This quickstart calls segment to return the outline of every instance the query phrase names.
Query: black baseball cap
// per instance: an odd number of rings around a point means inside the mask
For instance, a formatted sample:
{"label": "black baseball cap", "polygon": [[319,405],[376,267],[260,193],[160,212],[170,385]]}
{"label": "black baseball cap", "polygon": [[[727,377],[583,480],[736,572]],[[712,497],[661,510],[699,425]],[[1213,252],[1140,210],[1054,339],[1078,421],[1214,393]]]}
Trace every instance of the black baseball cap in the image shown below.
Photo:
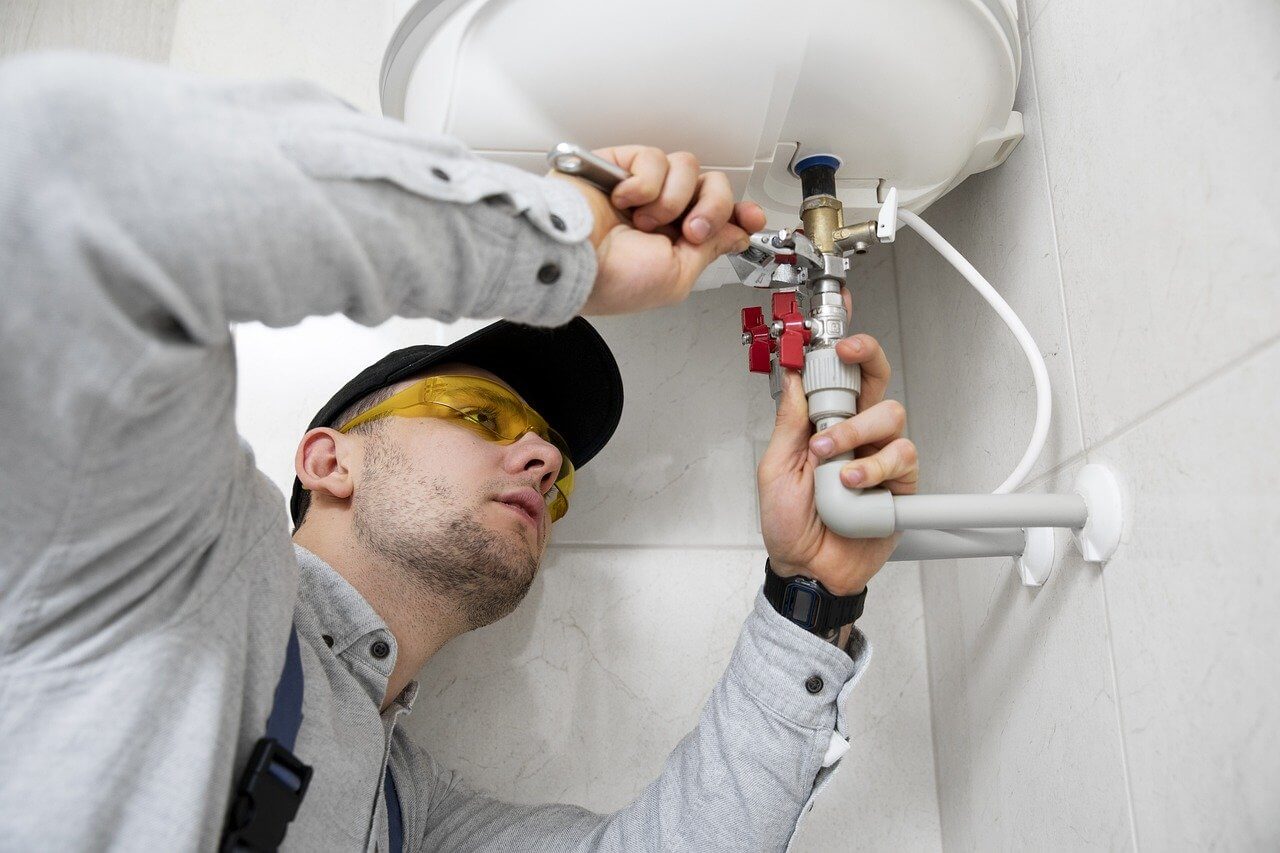
{"label": "black baseball cap", "polygon": [[[369,394],[421,374],[437,364],[457,362],[488,370],[512,387],[566,440],[575,469],[580,469],[606,445],[620,420],[623,404],[622,380],[615,358],[597,331],[585,320],[579,317],[558,328],[537,328],[504,321],[495,322],[447,346],[419,345],[396,350],[363,370],[339,390],[316,414],[306,429],[341,426],[333,422],[346,409]],[[295,525],[299,519],[302,483],[295,476],[289,508]]]}

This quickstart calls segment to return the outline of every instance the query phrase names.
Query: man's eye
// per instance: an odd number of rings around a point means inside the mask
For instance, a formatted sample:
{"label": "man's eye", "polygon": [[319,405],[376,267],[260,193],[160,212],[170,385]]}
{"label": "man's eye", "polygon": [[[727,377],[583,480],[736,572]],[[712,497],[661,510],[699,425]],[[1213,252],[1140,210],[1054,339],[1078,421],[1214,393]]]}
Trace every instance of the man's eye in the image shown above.
{"label": "man's eye", "polygon": [[497,413],[490,409],[476,408],[466,410],[463,414],[467,419],[487,429],[496,433],[498,425],[498,420]]}

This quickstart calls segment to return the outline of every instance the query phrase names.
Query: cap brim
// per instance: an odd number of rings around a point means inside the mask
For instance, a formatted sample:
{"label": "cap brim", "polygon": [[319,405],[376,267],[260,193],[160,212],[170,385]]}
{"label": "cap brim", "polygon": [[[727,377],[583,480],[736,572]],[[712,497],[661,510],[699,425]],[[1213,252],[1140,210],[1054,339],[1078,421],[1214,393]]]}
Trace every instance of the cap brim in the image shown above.
{"label": "cap brim", "polygon": [[[438,364],[457,362],[488,370],[510,385],[564,438],[576,469],[582,467],[604,447],[617,427],[623,408],[623,385],[615,358],[597,331],[583,318],[576,318],[563,326],[553,329],[524,326],[506,321],[495,322],[447,346],[419,345],[394,351],[364,370],[339,390],[311,421],[308,430],[321,426],[337,427],[333,420],[366,395],[426,372]],[[302,485],[295,477],[290,503],[291,516],[297,524]]]}

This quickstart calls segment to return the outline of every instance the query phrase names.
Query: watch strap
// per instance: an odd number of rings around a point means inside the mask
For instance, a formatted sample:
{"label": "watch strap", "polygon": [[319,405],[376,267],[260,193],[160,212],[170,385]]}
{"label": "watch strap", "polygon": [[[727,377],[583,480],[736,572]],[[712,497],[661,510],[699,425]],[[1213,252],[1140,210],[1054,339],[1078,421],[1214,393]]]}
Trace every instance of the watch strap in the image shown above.
{"label": "watch strap", "polygon": [[[854,623],[863,613],[868,588],[855,595],[837,596],[828,591],[819,581],[807,579],[809,588],[816,587],[821,605],[815,622],[809,630],[815,633],[822,633]],[[785,610],[787,587],[795,581],[795,577],[784,577],[774,573],[767,558],[764,594],[774,609],[786,618],[792,618]]]}

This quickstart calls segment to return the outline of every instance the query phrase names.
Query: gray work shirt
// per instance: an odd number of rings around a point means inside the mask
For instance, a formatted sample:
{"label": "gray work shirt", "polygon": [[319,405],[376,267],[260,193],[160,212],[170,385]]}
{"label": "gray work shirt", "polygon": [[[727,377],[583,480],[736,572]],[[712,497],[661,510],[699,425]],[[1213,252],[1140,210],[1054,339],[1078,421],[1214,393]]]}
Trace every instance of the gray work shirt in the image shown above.
{"label": "gray work shirt", "polygon": [[298,627],[306,689],[297,753],[315,768],[311,788],[285,843],[294,850],[387,848],[383,774],[389,761],[400,791],[407,850],[763,850],[783,848],[846,745],[840,705],[865,665],[870,650],[858,636],[853,658],[791,625],[758,597],[725,674],[714,687],[696,728],[675,747],[660,776],[629,807],[605,816],[567,805],[516,806],[470,791],[406,737],[397,724],[413,705],[412,685],[381,715],[378,708],[396,657],[395,639],[373,609],[330,565],[291,543],[281,493],[261,474],[235,429],[233,322],[255,320],[278,326],[337,311],[369,325],[394,316],[501,316],[536,325],[561,325],[581,309],[595,276],[589,213],[574,188],[478,159],[449,139],[423,137],[394,122],[365,116],[306,84],[211,81],[122,60],[49,54],[0,62],[0,540],[0,842],[3,849],[214,849],[235,781],[266,724],[291,622]]}

